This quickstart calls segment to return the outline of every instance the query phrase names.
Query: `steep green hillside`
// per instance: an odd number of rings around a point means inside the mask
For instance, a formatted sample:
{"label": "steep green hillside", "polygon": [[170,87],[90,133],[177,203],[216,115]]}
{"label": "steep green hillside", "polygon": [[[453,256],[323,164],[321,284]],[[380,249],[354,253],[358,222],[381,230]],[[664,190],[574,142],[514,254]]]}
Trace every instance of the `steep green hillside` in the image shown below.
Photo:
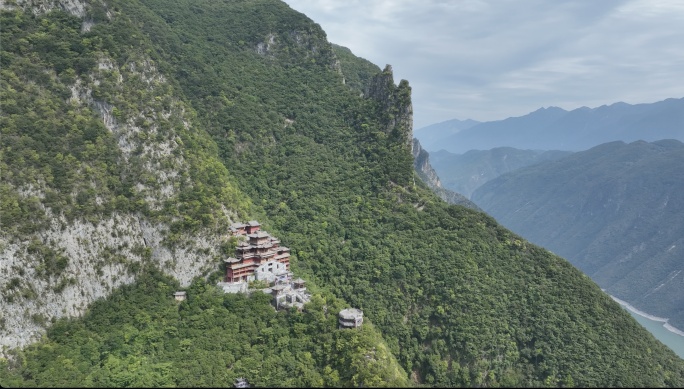
{"label": "steep green hillside", "polygon": [[[5,346],[20,346],[27,342],[25,319],[37,329],[54,322],[44,341],[0,360],[0,386],[229,386],[240,375],[258,386],[406,386],[408,377],[370,322],[360,331],[338,331],[336,314],[345,304],[341,300],[316,294],[306,314],[273,311],[269,296],[224,296],[197,278],[188,291],[191,300],[177,308],[169,293],[179,288],[179,282],[155,273],[156,266],[184,280],[210,271],[215,282],[224,244],[229,216],[243,217],[251,209],[249,200],[235,188],[233,179],[218,158],[218,148],[201,127],[192,126],[197,117],[173,82],[155,70],[164,64],[151,59],[152,46],[122,14],[93,3],[85,19],[93,23],[90,31],[80,32],[86,22],[58,10],[38,17],[17,10],[3,13],[2,164],[2,312],[0,318]],[[133,286],[124,287],[89,309],[83,319],[55,320],[68,312],[54,313],[53,298],[83,306],[119,285],[134,281]],[[88,262],[83,241],[102,238],[82,233],[94,226],[112,237],[96,247],[93,264]],[[184,258],[168,262],[158,253],[164,249]],[[126,218],[154,227],[136,230],[126,224]],[[200,245],[214,234],[219,236],[208,249]],[[198,241],[191,254],[185,249],[190,238]],[[91,282],[103,287],[89,296]],[[89,270],[101,279],[88,281]],[[62,235],[52,235],[55,222]]]}
{"label": "steep green hillside", "polygon": [[[113,288],[133,281],[144,263],[154,262],[186,285],[194,277],[214,270],[225,235],[225,225],[233,218],[242,218],[251,212],[250,200],[240,191],[219,158],[217,146],[198,124],[194,109],[183,100],[179,86],[159,71],[159,65],[148,55],[153,51],[148,41],[113,10],[96,2],[88,6],[88,14],[81,18],[60,11],[33,15],[41,5],[37,1],[27,13],[18,8],[2,13],[2,38],[0,93],[2,101],[0,171],[0,346],[15,347],[39,338],[41,330],[52,318],[81,314],[92,300],[106,296]],[[60,3],[44,2],[46,8]]]}
{"label": "steep green hillside", "polygon": [[555,160],[569,155],[573,152],[554,150],[547,151],[535,150],[521,150],[508,147],[502,147],[489,150],[471,150],[461,154],[455,154],[442,150],[430,153],[430,157],[432,165],[442,181],[444,187],[470,198],[475,190],[486,182],[504,174],[520,168],[541,162]]}
{"label": "steep green hillside", "polygon": [[195,281],[187,291],[188,300],[176,303],[171,294],[179,287],[178,282],[152,269],[147,270],[135,284],[122,287],[106,300],[96,302],[81,320],[58,320],[49,331],[47,340],[27,348],[13,362],[0,361],[0,381],[3,387],[27,386],[36,387],[229,387],[239,378],[247,378],[250,385],[261,387],[291,386],[304,387],[337,386],[346,387],[370,386],[401,387],[409,385],[407,376],[387,349],[378,331],[368,324],[357,330],[338,330],[337,314],[345,305],[330,295],[324,297],[316,294],[305,313],[275,311],[270,303],[272,297],[258,291],[248,297],[241,294],[225,294],[201,280]]}
{"label": "steep green hillside", "polygon": [[[204,155],[210,163],[220,156],[223,170],[207,177],[206,185],[193,181],[191,196],[178,198],[204,212],[188,213],[171,233],[181,236],[184,231],[208,225],[225,226],[216,218],[202,218],[206,211],[241,210],[263,221],[293,252],[292,267],[319,288],[331,310],[345,303],[362,308],[372,327],[357,334],[338,332],[314,303],[304,314],[272,312],[259,297],[213,295],[200,279],[191,285],[190,300],[176,312],[165,297],[177,285],[169,279],[144,278],[147,267],[139,268],[141,282],[94,306],[83,319],[59,323],[41,344],[19,353],[4,373],[11,385],[191,385],[227,386],[239,374],[258,384],[305,385],[356,385],[355,372],[370,372],[363,385],[391,385],[410,378],[413,382],[444,386],[684,386],[684,363],[643,329],[592,282],[564,260],[513,235],[483,213],[442,202],[413,176],[410,87],[405,80],[395,85],[390,66],[369,80],[366,96],[342,82],[338,59],[319,26],[279,1],[121,0],[86,9],[83,21],[95,20],[89,32],[78,32],[79,20],[59,12],[33,18],[30,14],[4,13],[3,29],[8,41],[18,41],[25,28],[5,29],[16,20],[41,28],[38,41],[61,42],[60,26],[71,25],[72,34],[104,45],[97,54],[110,56],[114,81],[136,54],[147,56],[194,125],[176,129],[194,134],[203,142],[181,139],[180,152]],[[144,94],[155,80],[147,78],[130,94],[104,95],[113,108],[155,113],[156,96]],[[211,193],[224,182],[249,197],[216,197],[218,204],[204,204],[203,191]],[[39,46],[29,44],[1,57],[8,64],[32,57]],[[59,359],[72,375],[57,382],[57,363]],[[141,122],[138,138],[157,139]],[[164,222],[163,202],[158,214],[152,209],[149,217]],[[328,346],[338,348],[340,361],[330,359]],[[229,343],[244,331],[241,350]],[[40,66],[59,74],[55,63],[46,61]],[[86,65],[85,75],[99,68],[98,61]],[[126,169],[132,162],[116,159],[117,168]],[[57,77],[60,85],[68,88],[74,82]],[[207,254],[207,265],[220,258]],[[76,356],[72,341],[81,342]],[[395,357],[405,372],[392,363]],[[29,77],[42,77],[43,70]]]}
{"label": "steep green hillside", "polygon": [[350,49],[345,47],[334,44],[331,44],[336,55],[340,62],[340,67],[345,79],[345,84],[354,89],[362,93],[366,91],[373,76],[381,70],[378,66],[362,58],[355,56]]}
{"label": "steep green hillside", "polygon": [[[385,336],[400,361],[420,382],[454,384],[528,383],[572,379],[579,385],[658,383],[660,379],[641,372],[651,363],[642,352],[653,339],[580,273],[561,260],[517,240],[484,215],[443,204],[420,187],[412,188],[410,150],[401,143],[406,136],[389,127],[401,111],[390,104],[401,100],[402,90],[385,92],[390,96],[380,101],[363,100],[341,83],[339,75],[332,70],[323,32],[314,28],[307,19],[274,2],[230,3],[225,14],[215,11],[202,14],[204,29],[197,29],[183,2],[168,3],[144,2],[161,18],[146,20],[143,25],[159,45],[185,38],[187,44],[175,46],[182,54],[161,46],[160,53],[176,53],[168,58],[176,70],[190,67],[190,61],[211,64],[194,71],[207,77],[207,84],[224,92],[234,106],[223,105],[177,70],[177,78],[217,141],[227,164],[235,169],[241,187],[266,210],[278,234],[298,254],[297,268],[351,303],[364,309]],[[212,35],[235,36],[242,23],[239,12],[251,12],[267,23],[240,31],[252,45],[234,52],[232,41],[219,44],[208,40]],[[252,70],[211,60],[238,57],[248,60]],[[259,54],[258,46],[274,36],[273,52]],[[301,61],[296,64],[283,48],[301,50]],[[247,127],[237,110],[254,113]],[[254,87],[237,90],[235,83],[249,80]],[[301,35],[302,47],[286,39]],[[673,353],[667,352],[670,363],[679,364]],[[173,19],[173,29],[161,20]]]}
{"label": "steep green hillside", "polygon": [[473,196],[474,201],[512,230],[570,260],[610,293],[651,314],[672,319],[669,323],[684,329],[684,297],[681,293],[684,282],[681,259],[684,254],[684,176],[684,144],[674,139],[649,143],[641,141],[628,144],[621,142],[608,143],[554,162],[542,164],[522,169],[489,182],[477,190]]}

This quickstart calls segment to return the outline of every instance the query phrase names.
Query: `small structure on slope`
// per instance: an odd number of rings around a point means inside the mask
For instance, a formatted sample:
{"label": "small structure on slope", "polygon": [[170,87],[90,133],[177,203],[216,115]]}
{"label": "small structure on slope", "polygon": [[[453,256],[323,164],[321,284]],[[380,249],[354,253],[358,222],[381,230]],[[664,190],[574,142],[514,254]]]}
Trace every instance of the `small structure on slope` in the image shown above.
{"label": "small structure on slope", "polygon": [[285,283],[276,283],[274,286],[261,290],[265,293],[273,295],[273,303],[276,309],[285,309],[293,307],[301,311],[304,305],[310,301],[311,295],[307,292],[305,287],[303,286],[305,281],[301,279],[294,280],[296,281]]}
{"label": "small structure on slope", "polygon": [[352,308],[348,308],[339,312],[339,323],[340,329],[351,329],[361,327],[363,320],[363,313],[360,309]]}
{"label": "small structure on slope", "polygon": [[237,388],[248,388],[250,387],[246,379],[245,379],[241,377],[239,378],[237,378],[234,384],[234,387]]}
{"label": "small structure on slope", "polygon": [[174,296],[175,300],[180,302],[186,300],[187,296],[187,293],[184,291],[176,291],[174,294]]}

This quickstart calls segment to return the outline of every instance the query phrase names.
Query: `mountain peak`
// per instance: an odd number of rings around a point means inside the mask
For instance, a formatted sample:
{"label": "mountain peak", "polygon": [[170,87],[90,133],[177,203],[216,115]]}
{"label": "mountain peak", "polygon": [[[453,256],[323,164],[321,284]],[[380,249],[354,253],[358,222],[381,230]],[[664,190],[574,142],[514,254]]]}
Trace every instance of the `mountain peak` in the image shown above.
{"label": "mountain peak", "polygon": [[547,107],[542,107],[533,112],[535,113],[538,112],[568,112],[562,108],[555,106],[549,106]]}
{"label": "mountain peak", "polygon": [[423,145],[428,151],[444,149],[453,153],[462,154],[471,149],[484,150],[505,146],[521,149],[560,150],[581,151],[603,143],[618,140],[631,141],[642,139],[648,142],[670,138],[684,141],[684,133],[681,129],[684,124],[684,99],[670,99],[648,104],[631,104],[619,102],[594,108],[580,107],[569,112],[557,106],[542,107],[524,116],[512,117],[503,120],[484,122],[465,130],[454,133],[435,136]]}
{"label": "mountain peak", "polygon": [[411,88],[406,80],[401,80],[398,86],[395,87],[391,65],[387,64],[382,72],[372,77],[367,90],[364,96],[375,100],[379,102],[384,112],[382,115],[386,122],[385,131],[389,134],[396,133],[403,143],[407,146],[409,151],[412,146],[413,134],[413,111],[411,99]]}

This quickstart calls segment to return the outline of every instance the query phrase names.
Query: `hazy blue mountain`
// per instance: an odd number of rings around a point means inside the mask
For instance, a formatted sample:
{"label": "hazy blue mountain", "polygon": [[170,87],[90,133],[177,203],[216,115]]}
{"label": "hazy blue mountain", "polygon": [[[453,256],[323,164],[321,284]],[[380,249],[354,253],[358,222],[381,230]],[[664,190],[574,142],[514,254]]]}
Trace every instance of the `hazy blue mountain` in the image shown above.
{"label": "hazy blue mountain", "polygon": [[684,141],[684,98],[671,98],[656,103],[632,105],[620,102],[595,108],[582,107],[571,111],[567,111],[557,107],[542,108],[529,114],[498,121],[484,122],[458,132],[441,140],[439,145],[432,146],[427,143],[423,146],[429,151],[444,149],[456,153],[463,153],[471,149],[486,150],[504,146],[525,149],[581,151],[603,143],[619,140],[631,143],[636,140],[655,141],[661,139],[675,139]]}
{"label": "hazy blue mountain", "polygon": [[441,149],[440,144],[446,138],[452,135],[481,123],[481,122],[469,119],[463,120],[453,119],[423,127],[414,131],[414,136],[418,139],[425,150],[437,150]]}
{"label": "hazy blue mountain", "polygon": [[430,158],[432,166],[440,178],[443,187],[461,194],[468,198],[472,195],[473,191],[485,183],[505,173],[511,172],[517,169],[544,161],[555,160],[572,154],[573,152],[553,150],[549,151],[535,150],[523,150],[507,147],[501,147],[485,151],[471,150],[463,154],[456,154],[443,150],[431,153]]}
{"label": "hazy blue mountain", "polygon": [[649,313],[670,318],[673,325],[684,329],[684,272],[684,180],[684,144],[675,140],[663,140],[651,143],[639,141],[628,144],[621,142],[610,142],[556,161],[543,163],[521,169],[501,176],[484,184],[473,193],[472,200],[510,229],[568,259],[610,293]]}

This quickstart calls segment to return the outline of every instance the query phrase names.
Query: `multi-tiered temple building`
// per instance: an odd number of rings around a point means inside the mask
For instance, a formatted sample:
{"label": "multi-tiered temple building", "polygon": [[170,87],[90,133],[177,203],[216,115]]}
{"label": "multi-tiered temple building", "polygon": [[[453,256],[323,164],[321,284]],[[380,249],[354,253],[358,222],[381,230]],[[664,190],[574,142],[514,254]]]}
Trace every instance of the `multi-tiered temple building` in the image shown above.
{"label": "multi-tiered temple building", "polygon": [[236,257],[230,257],[224,260],[226,267],[226,275],[224,281],[228,283],[237,283],[258,280],[270,283],[277,282],[288,282],[291,278],[292,274],[289,270],[290,249],[280,245],[280,241],[267,233],[260,230],[260,224],[255,221],[251,221],[246,224],[236,223],[230,226],[231,234],[235,237],[244,236],[248,239],[239,242],[236,249]]}

